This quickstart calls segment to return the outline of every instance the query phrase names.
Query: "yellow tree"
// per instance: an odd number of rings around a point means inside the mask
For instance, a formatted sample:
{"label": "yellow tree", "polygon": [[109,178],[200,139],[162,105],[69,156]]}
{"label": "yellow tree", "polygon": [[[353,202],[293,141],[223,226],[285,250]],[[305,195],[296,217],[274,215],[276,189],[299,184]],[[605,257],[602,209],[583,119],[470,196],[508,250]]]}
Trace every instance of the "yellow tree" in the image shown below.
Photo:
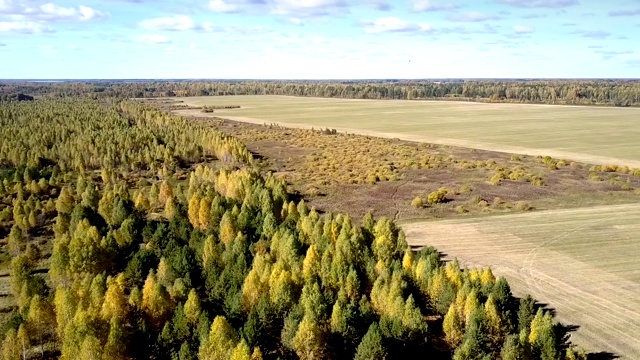
{"label": "yellow tree", "polygon": [[318,276],[320,272],[321,258],[317,250],[317,246],[313,243],[308,249],[305,258],[303,262],[303,266],[302,270],[304,279],[309,280],[313,278],[314,276]]}
{"label": "yellow tree", "polygon": [[197,293],[195,289],[191,289],[188,295],[187,301],[185,302],[184,309],[185,316],[189,324],[193,325],[197,323],[199,319],[201,312],[201,305],[200,300]]}
{"label": "yellow tree", "polygon": [[104,301],[101,310],[101,316],[103,320],[109,320],[115,317],[124,320],[128,312],[127,300],[124,291],[124,275],[120,274],[117,279],[111,278],[107,280],[107,289],[104,297]]}
{"label": "yellow tree", "polygon": [[164,209],[165,215],[167,219],[172,220],[175,216],[177,213],[177,205],[175,201],[174,197],[169,197],[166,201],[164,205]]}
{"label": "yellow tree", "polygon": [[64,338],[65,331],[68,325],[72,322],[76,309],[76,302],[70,290],[65,286],[60,285],[56,290],[54,300],[55,311],[58,335],[60,339]]}
{"label": "yellow tree", "polygon": [[238,343],[238,335],[235,330],[228,322],[224,316],[217,316],[212,323],[208,337],[201,344],[199,351],[199,359],[204,360],[219,360],[229,358]]}
{"label": "yellow tree", "polygon": [[495,344],[501,344],[504,339],[504,323],[502,317],[494,299],[493,295],[489,295],[489,296],[485,304],[485,313],[490,327],[492,340],[493,340]]}
{"label": "yellow tree", "polygon": [[[29,310],[27,316],[27,328],[31,336],[38,344],[43,345],[46,333],[52,328],[55,322],[55,317],[54,310],[50,303],[37,294],[32,297],[29,307]],[[42,358],[44,355],[44,347],[40,346],[41,354]]]}
{"label": "yellow tree", "polygon": [[311,316],[305,315],[299,325],[295,336],[293,340],[293,347],[296,353],[301,360],[308,360],[321,359],[325,357],[325,341],[323,337],[322,331],[318,325],[317,319],[315,319]]}
{"label": "yellow tree", "polygon": [[211,200],[206,197],[201,199],[199,207],[198,218],[198,222],[201,229],[205,230],[210,228],[211,224]]}
{"label": "yellow tree", "polygon": [[136,208],[144,211],[148,211],[151,207],[150,201],[149,200],[145,195],[143,191],[140,191],[137,195],[135,199],[134,204]]}
{"label": "yellow tree", "polygon": [[22,351],[21,352],[21,347],[17,337],[16,330],[10,328],[5,334],[4,339],[2,343],[2,359],[7,360],[20,360]]}
{"label": "yellow tree", "polygon": [[81,346],[80,350],[79,359],[92,360],[102,360],[102,347],[99,340],[95,336],[87,335],[84,339]]}
{"label": "yellow tree", "polygon": [[199,194],[195,193],[189,201],[188,208],[188,218],[190,222],[194,227],[199,228],[200,226],[200,216],[199,218],[200,208],[201,198]]}
{"label": "yellow tree", "polygon": [[224,214],[221,220],[219,233],[220,239],[226,246],[237,236],[238,231],[232,214],[228,211],[224,213]]}
{"label": "yellow tree", "polygon": [[170,314],[173,305],[169,294],[165,287],[157,281],[157,279],[152,270],[146,280],[142,292],[142,308],[149,317],[152,323],[158,328],[164,324]]}
{"label": "yellow tree", "polygon": [[161,185],[159,191],[158,199],[161,204],[162,204],[166,203],[167,199],[171,197],[174,197],[174,192],[172,187],[170,183],[166,180],[164,180]]}
{"label": "yellow tree", "polygon": [[73,208],[74,203],[74,199],[72,195],[70,190],[66,186],[61,189],[61,191],[56,202],[56,209],[59,213],[63,213],[67,214],[70,213]]}
{"label": "yellow tree", "polygon": [[451,348],[454,349],[458,347],[462,341],[464,333],[464,321],[460,318],[457,310],[454,304],[451,304],[447,313],[444,318],[443,323],[443,331],[445,334],[445,339]]}
{"label": "yellow tree", "polygon": [[234,348],[234,349],[231,355],[230,360],[251,360],[251,352],[249,347],[244,339]]}

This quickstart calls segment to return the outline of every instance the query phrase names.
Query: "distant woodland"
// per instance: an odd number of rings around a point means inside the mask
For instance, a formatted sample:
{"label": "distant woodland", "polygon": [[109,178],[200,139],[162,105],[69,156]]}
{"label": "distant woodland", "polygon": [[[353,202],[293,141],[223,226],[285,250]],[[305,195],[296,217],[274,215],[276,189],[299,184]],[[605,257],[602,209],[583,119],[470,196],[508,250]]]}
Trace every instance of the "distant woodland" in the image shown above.
{"label": "distant woodland", "polygon": [[[70,359],[230,359],[234,360],[285,359],[395,359],[414,354],[424,358],[461,359],[586,359],[585,355],[570,345],[566,329],[530,297],[515,299],[505,278],[495,277],[490,269],[464,269],[456,262],[443,262],[435,248],[411,250],[398,226],[391,220],[368,215],[358,220],[343,214],[320,213],[288,191],[282,179],[255,169],[253,156],[239,140],[209,127],[188,122],[137,101],[123,100],[125,96],[155,96],[271,92],[310,96],[356,96],[366,94],[399,98],[431,87],[451,92],[458,85],[359,84],[205,83],[94,83],[5,85],[1,91],[34,94],[35,101],[0,101],[0,235],[2,268],[8,272],[11,304],[5,304],[0,317],[1,358],[7,360],[51,358]],[[619,94],[638,92],[638,83],[609,84]],[[495,91],[478,82],[477,90]]]}
{"label": "distant woodland", "polygon": [[368,99],[403,99],[407,100],[432,99],[492,102],[621,106],[640,106],[640,81],[633,80],[490,80],[392,81],[377,81],[115,81],[52,83],[36,83],[8,82],[0,83],[0,97],[22,92],[32,95],[112,97],[128,98],[137,97],[206,96],[241,95],[279,95]]}

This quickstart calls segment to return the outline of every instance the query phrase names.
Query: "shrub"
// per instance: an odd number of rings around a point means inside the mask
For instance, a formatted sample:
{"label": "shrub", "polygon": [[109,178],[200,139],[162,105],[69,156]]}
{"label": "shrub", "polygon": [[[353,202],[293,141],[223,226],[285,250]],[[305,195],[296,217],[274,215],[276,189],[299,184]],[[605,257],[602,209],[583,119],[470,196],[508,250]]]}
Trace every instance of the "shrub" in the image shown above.
{"label": "shrub", "polygon": [[463,193],[471,192],[472,190],[472,188],[471,187],[467,185],[464,185],[460,187],[460,192]]}
{"label": "shrub", "polygon": [[589,174],[589,180],[596,181],[601,181],[603,180],[601,176],[597,173],[593,172]]}
{"label": "shrub", "polygon": [[521,161],[521,157],[519,155],[513,154],[511,156],[511,161]]}
{"label": "shrub", "polygon": [[428,195],[427,200],[429,204],[434,204],[441,203],[445,201],[447,192],[446,188],[440,188],[439,190],[435,191],[432,192]]}
{"label": "shrub", "polygon": [[528,211],[534,208],[526,201],[517,201],[515,204],[515,209],[519,211]]}
{"label": "shrub", "polygon": [[506,178],[506,176],[504,172],[501,171],[497,173],[492,177],[491,177],[489,181],[494,185],[498,185],[499,184],[501,180]]}
{"label": "shrub", "polygon": [[462,214],[467,212],[467,210],[461,205],[457,205],[455,209],[457,213]]}
{"label": "shrub", "polygon": [[517,181],[523,178],[524,177],[524,173],[519,170],[509,173],[509,176],[508,176],[510,180]]}
{"label": "shrub", "polygon": [[424,205],[423,199],[420,197],[416,197],[416,198],[412,200],[411,205],[416,208],[422,208]]}
{"label": "shrub", "polygon": [[544,186],[545,184],[544,180],[540,177],[539,176],[535,176],[531,178],[531,183],[535,186]]}

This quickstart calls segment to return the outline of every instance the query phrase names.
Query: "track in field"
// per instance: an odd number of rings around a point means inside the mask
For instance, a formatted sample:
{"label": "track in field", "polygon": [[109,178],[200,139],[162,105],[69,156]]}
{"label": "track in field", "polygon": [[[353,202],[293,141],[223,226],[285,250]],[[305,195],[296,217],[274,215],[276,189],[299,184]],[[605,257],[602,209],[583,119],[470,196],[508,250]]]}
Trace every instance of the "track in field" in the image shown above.
{"label": "track in field", "polygon": [[432,245],[451,258],[456,257],[466,266],[491,266],[495,274],[507,277],[516,297],[528,293],[538,300],[557,310],[558,320],[567,325],[578,325],[579,329],[572,335],[572,341],[593,352],[610,352],[625,359],[639,359],[640,353],[640,204],[632,204],[564,210],[556,210],[521,214],[403,224],[410,245]]}

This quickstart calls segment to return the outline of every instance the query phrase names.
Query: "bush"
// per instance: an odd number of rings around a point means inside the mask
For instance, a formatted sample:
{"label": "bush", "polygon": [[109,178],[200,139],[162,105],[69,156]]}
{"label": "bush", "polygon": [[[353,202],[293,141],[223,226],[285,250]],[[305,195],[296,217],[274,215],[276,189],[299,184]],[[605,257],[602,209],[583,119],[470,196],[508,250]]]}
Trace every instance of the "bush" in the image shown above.
{"label": "bush", "polygon": [[544,179],[538,176],[535,176],[531,178],[531,183],[535,186],[544,186],[545,184]]}
{"label": "bush", "polygon": [[528,211],[533,209],[529,202],[525,201],[519,201],[515,203],[515,209],[521,211]]}
{"label": "bush", "polygon": [[597,173],[593,172],[589,174],[589,180],[596,181],[601,181],[603,180],[601,176]]}
{"label": "bush", "polygon": [[412,206],[416,208],[422,208],[424,205],[423,199],[420,197],[416,197],[416,198],[412,200],[411,205]]}
{"label": "bush", "polygon": [[445,201],[447,192],[448,192],[446,188],[441,188],[440,190],[434,191],[429,194],[427,198],[427,202],[430,204],[434,204],[441,203]]}
{"label": "bush", "polygon": [[457,213],[462,214],[467,212],[467,211],[463,206],[459,205],[455,207],[455,209]]}
{"label": "bush", "polygon": [[472,188],[471,187],[467,185],[464,185],[460,187],[460,192],[463,193],[471,192],[472,190]]}

